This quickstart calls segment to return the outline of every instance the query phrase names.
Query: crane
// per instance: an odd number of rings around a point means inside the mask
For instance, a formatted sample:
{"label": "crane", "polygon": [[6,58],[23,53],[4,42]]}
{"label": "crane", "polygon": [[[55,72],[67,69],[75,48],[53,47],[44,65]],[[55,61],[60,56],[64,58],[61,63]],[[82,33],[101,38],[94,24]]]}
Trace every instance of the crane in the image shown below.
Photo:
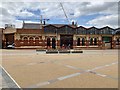
{"label": "crane", "polygon": [[60,4],[61,6],[65,16],[69,24],[70,24],[70,20],[69,20],[64,8],[61,2]]}
{"label": "crane", "polygon": [[[60,7],[61,6],[65,16],[68,22],[69,25],[70,23],[70,21],[66,13],[62,3],[60,3]],[[72,12],[70,15],[74,15]],[[77,27],[77,22],[75,24]],[[74,23],[74,22],[73,21],[73,23]]]}

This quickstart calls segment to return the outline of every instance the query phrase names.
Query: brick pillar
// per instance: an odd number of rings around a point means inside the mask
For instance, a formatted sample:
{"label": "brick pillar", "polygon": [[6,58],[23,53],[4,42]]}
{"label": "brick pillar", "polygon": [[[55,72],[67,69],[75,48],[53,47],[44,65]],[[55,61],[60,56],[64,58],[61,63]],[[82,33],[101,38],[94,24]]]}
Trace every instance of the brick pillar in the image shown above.
{"label": "brick pillar", "polygon": [[6,48],[6,41],[4,40],[2,40],[2,47],[5,48]]}
{"label": "brick pillar", "polygon": [[74,49],[77,45],[77,42],[76,41],[78,40],[73,40],[73,47]]}
{"label": "brick pillar", "polygon": [[73,35],[73,49],[77,46],[77,42],[76,37],[77,36]]}
{"label": "brick pillar", "polygon": [[57,45],[57,49],[61,48],[60,47],[60,40],[57,40],[57,44],[55,45]]}
{"label": "brick pillar", "polygon": [[102,36],[99,36],[98,41],[98,46],[101,50],[102,48],[102,43],[103,45],[102,40]]}
{"label": "brick pillar", "polygon": [[86,46],[88,49],[89,44],[89,40],[86,40]]}
{"label": "brick pillar", "polygon": [[15,47],[20,47],[20,40],[17,39],[13,42],[15,43]]}
{"label": "brick pillar", "polygon": [[46,46],[46,42],[45,44],[46,40],[44,39],[40,40],[42,41],[42,44],[41,44],[43,48],[47,48],[44,46]]}
{"label": "brick pillar", "polygon": [[116,40],[113,40],[112,43],[112,48],[115,48],[116,46]]}
{"label": "brick pillar", "polygon": [[42,47],[43,48],[47,48],[45,47],[46,45],[45,41],[46,43],[45,36],[42,36],[42,41],[41,39],[42,45],[41,43]]}
{"label": "brick pillar", "polygon": [[98,40],[98,47],[102,49],[102,40]]}
{"label": "brick pillar", "polygon": [[57,40],[56,44],[57,42],[56,46],[57,44],[57,49],[60,49],[60,35],[56,35]]}
{"label": "brick pillar", "polygon": [[86,46],[88,49],[90,39],[88,35],[86,38]]}

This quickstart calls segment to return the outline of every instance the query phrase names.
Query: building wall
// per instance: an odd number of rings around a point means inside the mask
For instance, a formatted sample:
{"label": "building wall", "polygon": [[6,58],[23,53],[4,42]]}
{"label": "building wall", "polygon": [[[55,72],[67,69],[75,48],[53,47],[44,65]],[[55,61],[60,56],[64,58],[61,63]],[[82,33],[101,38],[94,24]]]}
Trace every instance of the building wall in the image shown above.
{"label": "building wall", "polygon": [[0,50],[2,47],[2,30],[4,29],[0,28]]}
{"label": "building wall", "polygon": [[[49,33],[44,33],[44,31],[43,30],[35,29],[36,30],[32,29],[14,29],[12,30],[12,29],[8,30],[10,29],[6,29],[6,32],[4,29],[3,35],[4,33],[3,38],[4,42],[3,40],[4,47],[6,42],[5,39],[6,41],[6,34],[12,34],[10,33],[14,34],[14,38],[15,48],[38,48],[45,49],[47,48],[51,49],[52,47],[52,38],[55,38],[56,42],[56,48],[58,48],[59,50],[60,46],[60,34],[55,33],[47,34]],[[89,34],[73,34],[73,48],[80,49],[87,48],[91,48],[106,49],[111,47],[109,46],[108,48],[107,44],[108,46],[108,43],[104,43],[102,39],[103,36],[108,36],[112,38],[112,40],[110,44],[111,44],[112,48],[119,48],[120,46],[120,42],[117,41],[118,38],[119,40],[120,41],[120,36],[118,35],[108,35],[102,34],[104,35],[100,34],[99,35],[95,34],[97,35],[91,34],[93,35]],[[47,44],[47,39],[50,38],[50,45],[48,48]],[[86,44],[82,45],[82,41],[83,37],[85,41],[83,42]],[[80,38],[80,42],[79,40],[80,45],[78,45],[78,38]],[[95,45],[95,40],[94,42],[95,38],[97,40],[96,43]],[[91,43],[91,39],[93,40],[92,45]],[[10,30],[13,31],[11,33]]]}
{"label": "building wall", "polygon": [[[59,33],[56,37],[56,34],[15,34],[15,40],[16,38],[15,42],[16,48],[24,47],[28,48],[33,46],[33,48],[52,48],[52,38],[55,38],[56,40],[56,44],[57,48],[60,48],[60,37]],[[100,35],[73,35],[73,48],[80,48],[78,49],[85,48],[101,48],[99,49],[105,48],[105,47],[104,43],[105,44],[102,40],[102,36]],[[110,36],[113,38],[112,41],[112,47],[115,48],[116,48],[116,39],[120,37],[118,36]],[[47,38],[50,38],[50,47],[47,47]],[[82,45],[82,38],[85,38],[85,45]],[[90,39],[93,38],[93,45],[90,45]],[[97,40],[97,45],[94,45],[94,41],[95,37]],[[80,38],[80,44],[79,46],[77,45],[78,41],[77,42],[78,38]]]}

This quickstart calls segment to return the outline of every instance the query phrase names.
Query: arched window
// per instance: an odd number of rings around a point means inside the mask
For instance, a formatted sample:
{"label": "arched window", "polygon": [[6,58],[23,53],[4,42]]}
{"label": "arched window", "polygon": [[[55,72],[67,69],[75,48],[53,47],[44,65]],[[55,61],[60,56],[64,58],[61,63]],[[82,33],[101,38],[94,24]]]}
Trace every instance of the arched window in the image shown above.
{"label": "arched window", "polygon": [[28,38],[26,37],[24,37],[24,40],[28,40]]}
{"label": "arched window", "polygon": [[97,38],[94,38],[94,45],[97,45]]}
{"label": "arched window", "polygon": [[77,41],[77,46],[80,46],[80,38],[78,38]]}
{"label": "arched window", "polygon": [[39,40],[38,36],[37,38],[36,36],[35,40]]}
{"label": "arched window", "polygon": [[30,37],[29,40],[33,40],[33,37]]}
{"label": "arched window", "polygon": [[52,38],[52,48],[55,49],[56,47],[56,42],[55,38]]}
{"label": "arched window", "polygon": [[85,40],[86,39],[82,38],[82,46],[86,45],[85,44]]}
{"label": "arched window", "polygon": [[120,38],[117,38],[117,44],[118,46],[120,42]]}
{"label": "arched window", "polygon": [[93,38],[90,38],[90,45],[93,45]]}
{"label": "arched window", "polygon": [[50,46],[50,38],[47,38],[47,46]]}

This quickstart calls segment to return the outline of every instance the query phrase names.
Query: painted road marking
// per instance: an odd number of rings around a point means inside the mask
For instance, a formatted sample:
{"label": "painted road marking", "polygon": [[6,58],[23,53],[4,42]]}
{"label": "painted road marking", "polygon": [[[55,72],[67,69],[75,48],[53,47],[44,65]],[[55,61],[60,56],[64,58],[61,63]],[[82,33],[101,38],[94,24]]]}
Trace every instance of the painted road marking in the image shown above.
{"label": "painted road marking", "polygon": [[[5,69],[5,68],[0,65],[0,66],[2,69],[8,76],[16,85],[18,88],[22,90],[21,88],[17,83],[10,75]],[[14,88],[14,87],[13,86],[13,88]]]}
{"label": "painted road marking", "polygon": [[[39,88],[46,85],[54,83],[58,81],[62,81],[62,80],[66,79],[80,75],[84,73],[89,72],[96,75],[103,77],[111,78],[110,77],[112,78],[110,79],[114,79],[114,77],[113,77],[106,75],[95,72],[92,70],[100,69],[105,67],[106,65],[102,66],[94,67],[96,68],[94,69],[95,68],[91,69],[86,70],[76,73],[75,73],[68,75],[56,78],[51,80],[45,81],[45,82],[34,85],[35,87],[33,88],[38,88],[39,86]],[[74,66],[67,65],[63,65],[66,66],[70,68],[72,67],[74,70],[75,69],[78,67],[73,68],[73,67]],[[110,67],[112,64],[109,64]],[[116,63],[116,62],[115,61],[115,63]],[[117,80],[117,79],[116,78],[116,80]],[[31,87],[31,86],[30,85],[30,87]],[[28,86],[28,88],[29,88],[29,87]]]}
{"label": "painted road marking", "polygon": [[42,86],[50,84],[50,82],[42,82],[44,83],[40,83],[35,86]]}
{"label": "painted road marking", "polygon": [[37,63],[28,63],[30,64],[26,64],[29,65],[35,65]]}
{"label": "painted road marking", "polygon": [[105,65],[106,67],[111,65]]}
{"label": "painted road marking", "polygon": [[65,76],[57,78],[59,80],[63,80],[69,78],[80,75],[82,73],[75,73],[73,74],[72,74]]}

